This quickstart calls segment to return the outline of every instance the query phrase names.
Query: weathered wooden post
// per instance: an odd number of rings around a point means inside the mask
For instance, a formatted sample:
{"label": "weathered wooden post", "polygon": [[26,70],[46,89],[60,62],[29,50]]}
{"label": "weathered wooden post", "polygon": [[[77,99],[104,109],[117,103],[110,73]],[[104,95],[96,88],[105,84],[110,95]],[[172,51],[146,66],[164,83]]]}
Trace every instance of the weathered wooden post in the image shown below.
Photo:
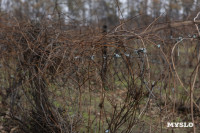
{"label": "weathered wooden post", "polygon": [[[101,72],[102,86],[105,90],[106,87],[106,79],[107,65],[107,57],[108,59],[107,52],[106,39],[103,39],[106,41],[103,42],[102,51],[102,68]],[[103,36],[105,36],[107,32],[107,27],[105,24],[102,29],[103,31]]]}

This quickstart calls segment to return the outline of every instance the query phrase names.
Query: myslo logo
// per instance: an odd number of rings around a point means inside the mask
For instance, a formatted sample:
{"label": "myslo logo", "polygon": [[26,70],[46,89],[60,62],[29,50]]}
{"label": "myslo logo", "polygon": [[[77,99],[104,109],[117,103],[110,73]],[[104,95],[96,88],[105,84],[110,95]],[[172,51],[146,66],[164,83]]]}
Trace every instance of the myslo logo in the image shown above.
{"label": "myslo logo", "polygon": [[185,122],[167,122],[167,127],[192,127],[195,125],[191,122],[187,122],[189,123]]}

